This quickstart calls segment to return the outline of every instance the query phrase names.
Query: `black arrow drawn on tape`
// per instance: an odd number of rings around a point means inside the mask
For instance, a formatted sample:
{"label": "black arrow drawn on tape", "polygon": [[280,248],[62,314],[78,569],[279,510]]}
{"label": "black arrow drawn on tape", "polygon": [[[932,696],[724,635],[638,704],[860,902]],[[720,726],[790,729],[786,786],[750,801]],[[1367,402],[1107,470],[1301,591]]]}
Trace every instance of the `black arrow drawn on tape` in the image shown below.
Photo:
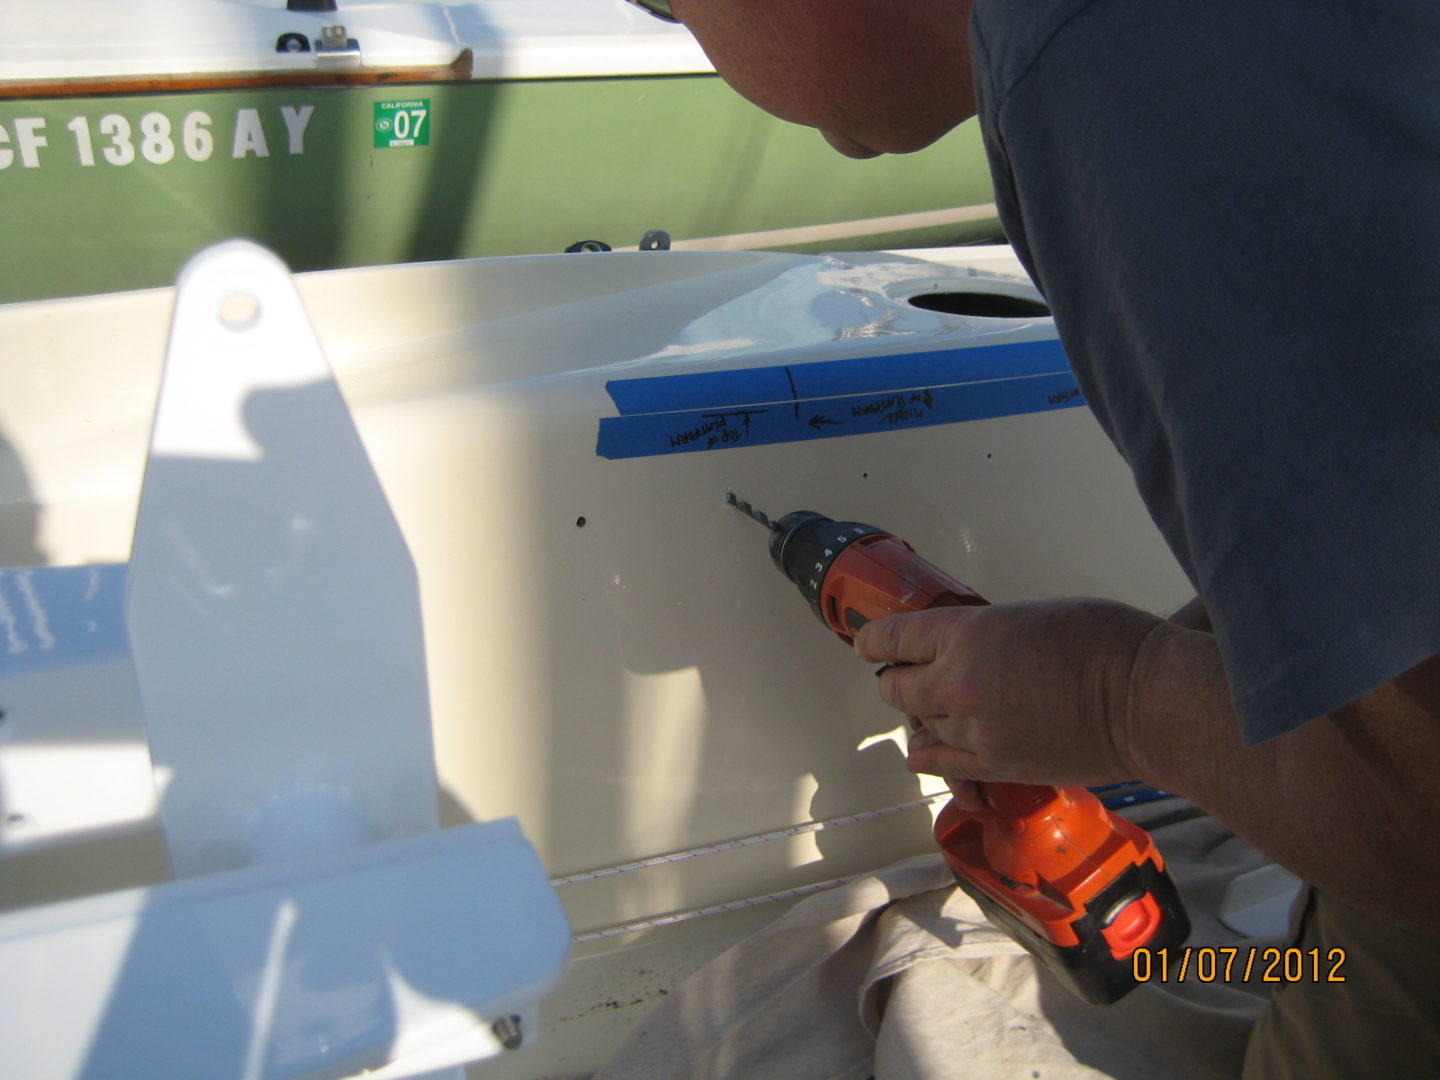
{"label": "black arrow drawn on tape", "polygon": [[823,425],[830,425],[841,426],[843,422],[829,419],[820,414],[814,414],[808,422],[810,426],[817,430]]}

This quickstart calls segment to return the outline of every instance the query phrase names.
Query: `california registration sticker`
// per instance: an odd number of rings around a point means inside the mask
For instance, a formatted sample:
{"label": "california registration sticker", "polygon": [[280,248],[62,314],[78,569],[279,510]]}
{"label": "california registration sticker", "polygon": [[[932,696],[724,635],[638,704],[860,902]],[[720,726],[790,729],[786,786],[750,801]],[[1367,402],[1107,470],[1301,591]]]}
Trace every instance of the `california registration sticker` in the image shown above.
{"label": "california registration sticker", "polygon": [[428,146],[430,141],[430,99],[374,102],[373,110],[374,148],[391,148]]}

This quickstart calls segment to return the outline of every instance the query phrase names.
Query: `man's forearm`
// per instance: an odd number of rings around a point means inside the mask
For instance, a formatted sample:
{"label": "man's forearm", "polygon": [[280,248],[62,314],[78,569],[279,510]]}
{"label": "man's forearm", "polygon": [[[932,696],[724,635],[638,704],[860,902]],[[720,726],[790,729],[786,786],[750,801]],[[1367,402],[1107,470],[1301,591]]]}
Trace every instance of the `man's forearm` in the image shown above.
{"label": "man's forearm", "polygon": [[1419,926],[1440,929],[1440,869],[1434,856],[1440,831],[1440,814],[1428,792],[1440,767],[1440,722],[1434,715],[1434,662],[1374,691],[1351,706],[1249,749],[1242,745],[1218,651],[1213,636],[1162,622],[1149,634],[1136,658],[1126,705],[1127,742],[1140,775],[1156,785],[1186,795],[1292,871],[1361,908]]}

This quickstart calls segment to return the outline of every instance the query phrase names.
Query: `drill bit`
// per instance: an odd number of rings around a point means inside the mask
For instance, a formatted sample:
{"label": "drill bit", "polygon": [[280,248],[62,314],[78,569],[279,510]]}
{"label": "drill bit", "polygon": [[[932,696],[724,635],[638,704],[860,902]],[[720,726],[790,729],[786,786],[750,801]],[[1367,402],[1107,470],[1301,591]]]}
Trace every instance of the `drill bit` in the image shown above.
{"label": "drill bit", "polygon": [[738,498],[735,493],[726,491],[725,501],[734,508],[745,514],[768,529],[774,529],[774,524],[765,513],[756,509],[749,503]]}

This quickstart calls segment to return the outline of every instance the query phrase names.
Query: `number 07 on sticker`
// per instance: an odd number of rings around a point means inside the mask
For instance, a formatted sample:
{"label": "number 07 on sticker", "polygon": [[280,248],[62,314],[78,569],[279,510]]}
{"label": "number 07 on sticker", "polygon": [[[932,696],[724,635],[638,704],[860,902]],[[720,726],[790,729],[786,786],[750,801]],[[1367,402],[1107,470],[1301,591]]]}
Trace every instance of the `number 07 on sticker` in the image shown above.
{"label": "number 07 on sticker", "polygon": [[413,99],[415,100],[374,102],[373,109],[374,148],[392,148],[428,146],[430,142],[430,99]]}

